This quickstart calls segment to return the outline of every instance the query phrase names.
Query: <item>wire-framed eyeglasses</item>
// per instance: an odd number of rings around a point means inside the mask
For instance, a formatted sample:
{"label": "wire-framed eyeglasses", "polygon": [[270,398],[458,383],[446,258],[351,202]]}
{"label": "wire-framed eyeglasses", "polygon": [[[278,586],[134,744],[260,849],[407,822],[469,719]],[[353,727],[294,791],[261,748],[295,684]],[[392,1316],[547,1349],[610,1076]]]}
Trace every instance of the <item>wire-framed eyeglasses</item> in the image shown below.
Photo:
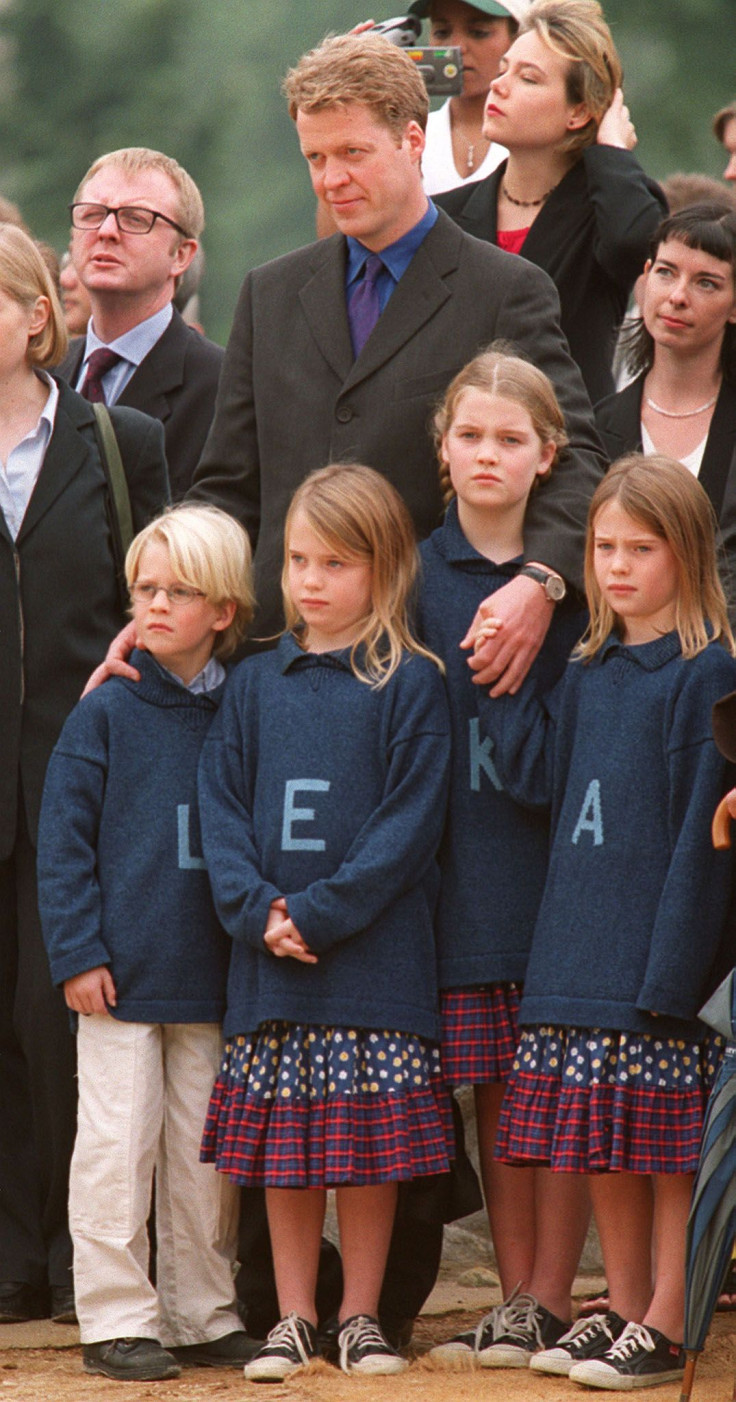
{"label": "wire-framed eyeglasses", "polygon": [[99,229],[109,214],[114,215],[119,232],[137,235],[144,235],[150,233],[156,221],[161,220],[175,229],[187,239],[191,236],[179,224],[161,212],[136,206],[110,207],[102,204],[89,202],[77,202],[69,206],[73,228],[85,231],[95,231]]}
{"label": "wire-framed eyeglasses", "polygon": [[188,605],[196,598],[206,597],[204,592],[184,585],[175,585],[168,588],[156,583],[141,583],[135,582],[130,587],[129,591],[132,601],[150,605],[161,591],[165,594],[170,604],[175,607]]}

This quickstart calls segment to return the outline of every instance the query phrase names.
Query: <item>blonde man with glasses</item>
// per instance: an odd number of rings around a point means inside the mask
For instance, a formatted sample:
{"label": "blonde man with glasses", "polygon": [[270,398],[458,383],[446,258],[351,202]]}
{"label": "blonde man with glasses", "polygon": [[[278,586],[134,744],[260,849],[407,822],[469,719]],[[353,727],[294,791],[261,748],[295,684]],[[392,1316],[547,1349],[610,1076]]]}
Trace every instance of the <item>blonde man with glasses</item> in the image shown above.
{"label": "blonde man with glasses", "polygon": [[72,225],[71,256],[80,280],[89,295],[92,311],[85,337],[75,342],[59,370],[88,399],[133,406],[163,421],[173,499],[177,499],[187,491],[211,423],[223,351],[185,323],[172,304],[177,282],[193,262],[204,223],[204,208],[200,192],[191,177],[173,158],[147,148],[124,148],[99,157],[83,177],[70,208]]}

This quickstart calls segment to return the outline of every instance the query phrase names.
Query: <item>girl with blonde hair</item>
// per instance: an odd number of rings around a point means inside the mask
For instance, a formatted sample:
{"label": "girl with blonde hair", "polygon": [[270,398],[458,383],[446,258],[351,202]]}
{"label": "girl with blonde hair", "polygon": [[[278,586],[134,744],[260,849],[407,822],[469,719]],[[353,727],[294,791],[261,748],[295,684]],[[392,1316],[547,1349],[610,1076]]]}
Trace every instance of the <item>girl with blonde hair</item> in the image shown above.
{"label": "girl with blonde hair", "polygon": [[497,1154],[504,1163],[550,1166],[558,1174],[587,1173],[610,1294],[609,1310],[579,1324],[532,1360],[532,1370],[563,1375],[588,1386],[624,1391],[681,1376],[686,1224],[704,1110],[720,1054],[697,1011],[733,961],[730,856],[711,847],[710,819],[728,784],[728,768],[712,740],[711,706],[735,686],[734,646],[716,566],[712,509],[701,486],[680,462],[630,455],[616,463],[593,495],[589,517],[586,580],[591,625],[557,688],[543,703],[528,686],[512,706],[489,700],[483,709],[503,782],[519,800],[552,814],[549,870],[532,943],[520,1013],[524,1029],[500,1118]]}
{"label": "girl with blonde hair", "polygon": [[407,1365],[384,1338],[376,1315],[400,1181],[448,1170],[452,1141],[449,1098],[441,1083],[432,909],[436,884],[434,860],[444,821],[450,743],[445,693],[437,659],[411,637],[405,613],[417,563],[407,507],[387,480],[367,467],[332,465],[309,476],[295,495],[285,526],[284,602],[288,624],[276,650],[247,660],[235,672],[201,759],[200,798],[204,848],[219,914],[233,940],[223,1069],[213,1089],[203,1146],[204,1157],[241,1184],[265,1187],[281,1319],[245,1372],[249,1381],[280,1381],[317,1352],[315,1287],[327,1188],[336,1188],[344,1277],[339,1336],[340,1367],[352,1374],[398,1373]]}

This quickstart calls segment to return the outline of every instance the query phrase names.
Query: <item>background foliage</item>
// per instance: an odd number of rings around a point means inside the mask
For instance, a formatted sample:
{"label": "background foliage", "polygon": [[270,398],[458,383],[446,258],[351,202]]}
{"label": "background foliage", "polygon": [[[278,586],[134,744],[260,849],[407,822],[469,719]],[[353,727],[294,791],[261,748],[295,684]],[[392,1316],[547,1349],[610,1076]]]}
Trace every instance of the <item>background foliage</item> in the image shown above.
{"label": "background foliage", "polygon": [[[307,177],[278,85],[286,68],[328,31],[342,32],[372,10],[355,0],[318,0],[312,7],[299,0],[26,0],[0,0],[0,192],[17,202],[34,232],[63,250],[68,236],[67,206],[84,171],[98,154],[123,145],[151,145],[176,156],[201,185],[208,216],[205,243],[208,265],[201,310],[208,334],[224,343],[244,271],[313,237],[313,206]],[[736,95],[736,7],[733,0],[668,0],[667,5],[608,0],[605,8],[625,64],[627,97],[640,137],[639,154],[647,170],[659,178],[677,169],[719,175],[725,162],[709,128],[712,112]],[[373,18],[400,13],[400,4],[375,0]]]}

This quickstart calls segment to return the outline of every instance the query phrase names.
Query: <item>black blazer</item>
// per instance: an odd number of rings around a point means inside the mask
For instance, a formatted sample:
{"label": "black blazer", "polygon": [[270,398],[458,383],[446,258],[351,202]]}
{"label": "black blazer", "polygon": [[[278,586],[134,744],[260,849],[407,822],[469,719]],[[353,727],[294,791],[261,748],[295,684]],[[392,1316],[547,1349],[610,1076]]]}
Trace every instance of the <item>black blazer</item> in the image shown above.
{"label": "black blazer", "polygon": [[[189,487],[213,418],[218,382],[224,351],[184,322],[175,308],[171,322],[129,381],[119,399],[117,404],[135,408],[163,422],[172,499],[179,500]],[[72,385],[76,384],[84,353],[85,337],[75,339],[57,372]]]}
{"label": "black blazer", "polygon": [[[587,149],[544,203],[524,242],[522,256],[547,271],[555,284],[560,298],[561,324],[594,404],[615,388],[611,369],[617,334],[634,283],[647,259],[651,237],[668,209],[661,188],[646,176],[632,152],[598,144]],[[484,180],[432,197],[466,232],[490,242],[496,243],[498,192],[506,170],[506,161]]]}
{"label": "black blazer", "polygon": [[[699,480],[711,500],[719,525],[719,541],[725,557],[724,581],[729,597],[736,603],[734,584],[736,580],[736,387],[724,380],[717,399],[702,459]],[[611,462],[626,453],[642,451],[641,410],[645,374],[642,374],[618,393],[605,398],[595,409],[599,432]]]}
{"label": "black blazer", "polygon": [[558,324],[555,290],[544,272],[464,234],[441,210],[438,220],[422,242],[357,360],[352,353],[345,299],[346,240],[339,234],[292,252],[249,273],[242,288],[225,357],[214,421],[195,480],[194,494],[214,501],[242,521],[255,544],[256,594],[260,608],[253,634],[275,632],[282,624],[279,582],[283,549],[283,521],[292,494],[308,472],[331,461],[361,461],[385,473],[406,500],[420,536],[427,536],[441,520],[442,506],[430,426],[435,404],[456,372],[480,349],[496,338],[512,340],[551,376],[565,414],[571,446],[549,478],[534,492],[525,523],[526,557],[549,564],[575,583],[581,575],[586,507],[605,464],[579,371],[571,359]]}
{"label": "black blazer", "polygon": [[[119,599],[110,526],[111,512],[110,495],[96,440],[92,405],[61,381],[55,424],[43,463],[15,543],[0,510],[0,828],[0,859],[7,857],[14,848],[18,804],[22,792],[30,832],[34,842],[47,761],[67,715],[75,705],[92,670],[103,659],[109,642],[125,621]],[[111,414],[129,487],[134,527],[136,532],[164,506],[169,496],[161,424],[131,409],[112,408]]]}

